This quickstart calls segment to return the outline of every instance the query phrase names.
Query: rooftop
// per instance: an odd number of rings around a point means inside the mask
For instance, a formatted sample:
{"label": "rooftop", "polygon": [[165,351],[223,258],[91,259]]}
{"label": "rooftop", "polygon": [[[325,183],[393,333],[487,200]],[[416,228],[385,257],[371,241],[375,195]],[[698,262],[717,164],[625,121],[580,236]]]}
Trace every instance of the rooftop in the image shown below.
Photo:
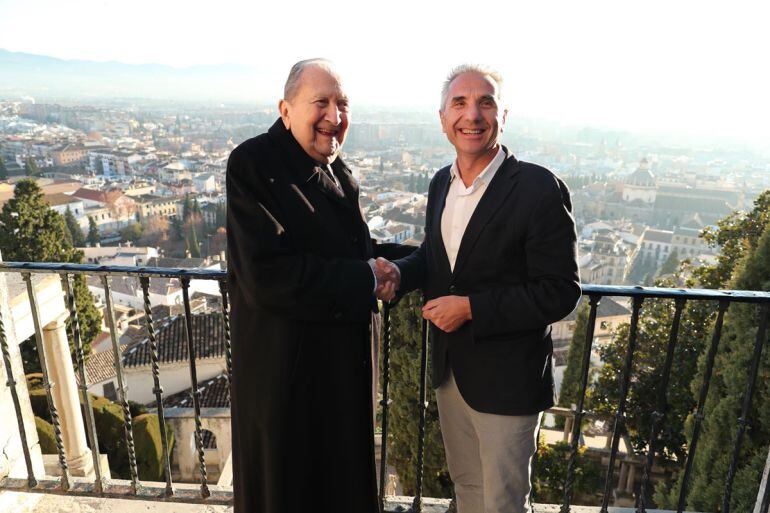
{"label": "rooftop", "polygon": [[[193,345],[198,359],[225,357],[225,334],[221,313],[209,313],[191,316]],[[186,336],[185,317],[180,315],[169,317],[155,324],[159,363],[183,362],[189,361],[189,350]],[[150,365],[152,361],[149,339],[145,339],[127,349],[123,354],[123,364],[127,368]]]}

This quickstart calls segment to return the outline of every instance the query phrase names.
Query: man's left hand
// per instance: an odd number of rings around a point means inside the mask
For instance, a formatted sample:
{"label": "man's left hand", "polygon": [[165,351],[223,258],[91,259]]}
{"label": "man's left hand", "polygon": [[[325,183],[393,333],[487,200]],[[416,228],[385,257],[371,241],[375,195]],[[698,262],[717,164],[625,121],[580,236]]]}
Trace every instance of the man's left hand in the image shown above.
{"label": "man's left hand", "polygon": [[456,331],[460,327],[467,321],[471,320],[472,316],[470,302],[468,296],[453,296],[438,297],[427,302],[422,309],[423,318],[427,319],[443,331],[448,332]]}

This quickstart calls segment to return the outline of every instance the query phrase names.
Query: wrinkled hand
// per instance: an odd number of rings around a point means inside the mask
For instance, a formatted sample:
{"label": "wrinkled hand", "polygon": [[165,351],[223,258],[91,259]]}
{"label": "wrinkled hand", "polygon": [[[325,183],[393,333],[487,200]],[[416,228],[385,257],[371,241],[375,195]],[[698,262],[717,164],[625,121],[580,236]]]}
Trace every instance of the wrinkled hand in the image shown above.
{"label": "wrinkled hand", "polygon": [[459,328],[467,321],[471,320],[472,316],[469,298],[466,296],[455,296],[454,295],[440,297],[427,302],[422,309],[423,318],[428,320],[444,332],[451,332],[455,331]]}
{"label": "wrinkled hand", "polygon": [[400,272],[397,266],[391,262],[381,257],[374,262],[373,268],[377,282],[377,286],[375,292],[377,298],[384,301],[391,301],[395,296],[396,292],[400,286]]}

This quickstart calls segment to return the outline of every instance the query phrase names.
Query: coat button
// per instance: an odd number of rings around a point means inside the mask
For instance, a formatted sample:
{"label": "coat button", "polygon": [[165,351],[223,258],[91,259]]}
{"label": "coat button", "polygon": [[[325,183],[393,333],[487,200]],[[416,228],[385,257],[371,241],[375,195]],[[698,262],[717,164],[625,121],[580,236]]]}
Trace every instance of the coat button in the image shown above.
{"label": "coat button", "polygon": [[450,285],[449,290],[449,291],[451,294],[455,294],[457,291],[457,289],[455,285]]}
{"label": "coat button", "polygon": [[357,236],[352,236],[351,239],[352,243],[357,244],[359,240]]}
{"label": "coat button", "polygon": [[337,320],[341,319],[343,315],[342,312],[338,311],[333,314],[334,319],[338,319]]}

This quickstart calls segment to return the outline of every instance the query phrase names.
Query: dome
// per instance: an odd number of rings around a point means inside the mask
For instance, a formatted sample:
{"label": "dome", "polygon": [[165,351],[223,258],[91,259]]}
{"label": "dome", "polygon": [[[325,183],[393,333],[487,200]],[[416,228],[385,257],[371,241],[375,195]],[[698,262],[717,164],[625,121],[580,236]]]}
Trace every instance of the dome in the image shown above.
{"label": "dome", "polygon": [[625,180],[625,183],[629,185],[644,187],[655,187],[656,185],[654,174],[649,169],[649,164],[646,159],[642,159],[638,168],[633,173],[629,174]]}

